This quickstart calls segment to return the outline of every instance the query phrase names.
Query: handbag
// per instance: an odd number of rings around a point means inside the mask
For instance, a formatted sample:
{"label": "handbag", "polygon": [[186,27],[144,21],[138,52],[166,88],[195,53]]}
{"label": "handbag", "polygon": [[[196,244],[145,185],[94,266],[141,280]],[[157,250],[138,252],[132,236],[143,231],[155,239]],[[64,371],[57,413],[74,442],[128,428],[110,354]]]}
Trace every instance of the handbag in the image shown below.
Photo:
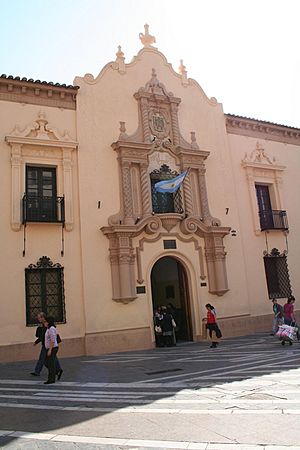
{"label": "handbag", "polygon": [[58,344],[62,342],[62,340],[59,334],[57,334],[56,339]]}
{"label": "handbag", "polygon": [[222,334],[220,329],[217,325],[216,328],[216,332],[215,330],[216,336],[218,339],[222,337]]}
{"label": "handbag", "polygon": [[155,331],[157,334],[161,334],[162,332],[162,328],[161,327],[156,325],[155,327]]}

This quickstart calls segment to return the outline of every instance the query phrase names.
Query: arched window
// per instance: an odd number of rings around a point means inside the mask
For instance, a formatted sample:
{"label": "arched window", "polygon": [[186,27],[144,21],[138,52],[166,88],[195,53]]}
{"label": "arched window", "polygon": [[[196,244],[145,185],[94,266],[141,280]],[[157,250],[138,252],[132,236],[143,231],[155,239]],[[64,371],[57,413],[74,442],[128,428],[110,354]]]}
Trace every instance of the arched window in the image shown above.
{"label": "arched window", "polygon": [[161,193],[156,191],[154,187],[155,184],[160,181],[172,179],[179,175],[176,171],[172,171],[169,166],[163,164],[159,170],[157,169],[153,170],[150,174],[151,183],[152,209],[154,213],[183,213],[182,202],[182,198],[180,188],[175,192],[173,193]]}

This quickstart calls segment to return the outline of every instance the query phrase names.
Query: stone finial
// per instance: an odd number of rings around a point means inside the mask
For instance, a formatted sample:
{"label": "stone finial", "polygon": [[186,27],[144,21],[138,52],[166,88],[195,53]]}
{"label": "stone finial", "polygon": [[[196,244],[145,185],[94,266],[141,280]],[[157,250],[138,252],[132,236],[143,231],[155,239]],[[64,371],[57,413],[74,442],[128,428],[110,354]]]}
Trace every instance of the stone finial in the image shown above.
{"label": "stone finial", "polygon": [[118,48],[118,50],[116,54],[117,58],[116,59],[117,62],[121,60],[125,61],[123,60],[125,59],[124,57],[124,53],[122,52],[121,45],[119,45]]}
{"label": "stone finial", "polygon": [[188,84],[187,72],[186,67],[183,63],[183,62],[182,58],[180,61],[180,65],[178,69],[180,74],[181,74],[181,81],[184,86],[187,86]]}
{"label": "stone finial", "polygon": [[153,47],[152,46],[152,44],[156,42],[156,41],[155,37],[149,34],[149,25],[147,24],[144,25],[145,33],[146,34],[140,33],[139,32],[139,37],[141,41],[145,48]]}
{"label": "stone finial", "polygon": [[163,83],[162,83],[158,80],[155,68],[152,68],[151,78],[150,81],[147,82],[145,86],[145,91],[154,94],[164,95],[168,97],[171,93],[168,93]]}
{"label": "stone finial", "polygon": [[126,132],[126,128],[125,123],[124,121],[120,121],[120,126],[119,130],[120,130],[119,140],[123,140],[127,138],[128,136]]}
{"label": "stone finial", "polygon": [[116,59],[114,63],[112,63],[112,68],[119,71],[120,74],[124,74],[126,72],[125,59],[124,53],[122,52],[121,45],[119,45],[118,48],[118,50],[116,54]]}
{"label": "stone finial", "polygon": [[180,65],[178,69],[180,74],[183,75],[181,74],[187,73],[186,68],[186,67],[183,63],[183,62],[182,58],[180,61]]}

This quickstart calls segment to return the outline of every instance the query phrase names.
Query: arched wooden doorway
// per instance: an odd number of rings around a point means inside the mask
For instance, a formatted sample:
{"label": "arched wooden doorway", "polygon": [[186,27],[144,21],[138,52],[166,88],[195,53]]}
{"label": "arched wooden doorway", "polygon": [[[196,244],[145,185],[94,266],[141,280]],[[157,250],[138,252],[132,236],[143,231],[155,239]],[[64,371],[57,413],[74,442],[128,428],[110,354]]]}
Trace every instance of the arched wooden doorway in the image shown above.
{"label": "arched wooden doorway", "polygon": [[154,265],[151,272],[151,277],[152,297],[153,309],[155,309],[159,306],[167,306],[170,302],[175,309],[174,318],[177,324],[176,337],[178,341],[192,341],[193,339],[190,303],[188,281],[186,271],[182,263],[174,257],[167,256],[159,259]]}

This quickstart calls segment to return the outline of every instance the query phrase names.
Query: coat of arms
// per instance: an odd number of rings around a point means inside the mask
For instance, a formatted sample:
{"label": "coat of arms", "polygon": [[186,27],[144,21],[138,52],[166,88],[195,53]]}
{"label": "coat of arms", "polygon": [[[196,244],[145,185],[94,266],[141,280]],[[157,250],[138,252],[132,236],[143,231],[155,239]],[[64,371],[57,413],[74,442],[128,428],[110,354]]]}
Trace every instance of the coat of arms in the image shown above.
{"label": "coat of arms", "polygon": [[157,113],[153,115],[152,120],[153,125],[153,129],[158,132],[164,132],[166,127],[166,125],[164,117],[158,113]]}

